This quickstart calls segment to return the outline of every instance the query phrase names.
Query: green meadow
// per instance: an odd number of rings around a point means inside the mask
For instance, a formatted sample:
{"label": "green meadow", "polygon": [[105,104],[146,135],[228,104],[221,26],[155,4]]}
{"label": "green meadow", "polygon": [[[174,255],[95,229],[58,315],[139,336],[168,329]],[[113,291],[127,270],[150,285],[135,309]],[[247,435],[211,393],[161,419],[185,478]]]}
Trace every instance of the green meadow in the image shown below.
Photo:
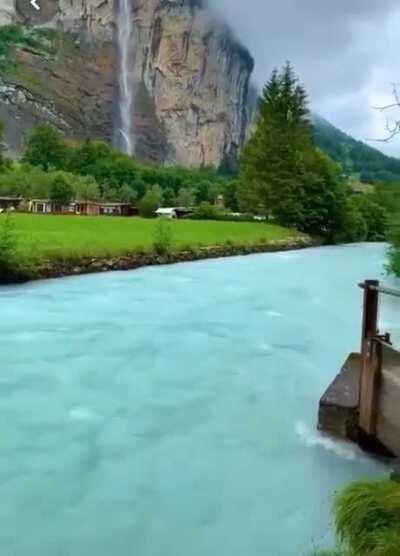
{"label": "green meadow", "polygon": [[[13,219],[18,242],[18,250],[30,258],[47,259],[90,256],[94,257],[115,256],[137,251],[148,251],[152,248],[158,220],[151,219],[114,217],[92,217],[15,214]],[[299,237],[299,233],[276,225],[263,223],[183,220],[168,221],[172,234],[172,249],[176,251],[187,248],[210,247],[231,243],[238,246],[251,245]]]}

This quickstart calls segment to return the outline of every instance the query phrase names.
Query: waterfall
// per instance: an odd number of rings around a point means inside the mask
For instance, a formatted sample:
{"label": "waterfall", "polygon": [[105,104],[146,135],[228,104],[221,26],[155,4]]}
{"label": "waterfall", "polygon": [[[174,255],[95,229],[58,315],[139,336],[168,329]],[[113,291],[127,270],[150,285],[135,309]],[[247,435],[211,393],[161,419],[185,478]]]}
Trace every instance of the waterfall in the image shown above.
{"label": "waterfall", "polygon": [[117,23],[118,35],[118,43],[120,63],[119,74],[119,106],[121,126],[119,130],[122,137],[123,150],[127,154],[132,155],[134,151],[134,136],[132,127],[133,113],[134,89],[133,71],[134,67],[133,60],[134,44],[132,0],[119,0],[118,5]]}

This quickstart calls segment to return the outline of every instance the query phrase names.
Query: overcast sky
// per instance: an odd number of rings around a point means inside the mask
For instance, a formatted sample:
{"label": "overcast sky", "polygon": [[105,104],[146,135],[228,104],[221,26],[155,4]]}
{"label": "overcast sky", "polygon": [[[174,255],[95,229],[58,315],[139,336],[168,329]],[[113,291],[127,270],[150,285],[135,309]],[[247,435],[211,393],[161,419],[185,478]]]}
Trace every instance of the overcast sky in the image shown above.
{"label": "overcast sky", "polygon": [[[392,102],[391,89],[394,82],[400,82],[400,0],[209,0],[215,10],[227,21],[254,56],[256,63],[254,78],[257,85],[262,86],[268,78],[273,67],[281,65],[287,60],[291,61],[310,95],[312,109],[345,131],[362,140],[385,137],[386,117],[372,108]],[[389,154],[400,156],[400,138],[389,144],[371,143]]]}

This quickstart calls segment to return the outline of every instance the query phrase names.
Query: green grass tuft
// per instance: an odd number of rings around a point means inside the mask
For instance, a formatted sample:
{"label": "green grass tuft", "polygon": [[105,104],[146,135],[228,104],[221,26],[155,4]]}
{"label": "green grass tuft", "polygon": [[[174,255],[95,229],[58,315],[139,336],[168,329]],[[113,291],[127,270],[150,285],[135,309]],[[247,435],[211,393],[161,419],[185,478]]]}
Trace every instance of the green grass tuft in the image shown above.
{"label": "green grass tuft", "polygon": [[335,526],[339,540],[349,548],[352,555],[357,556],[400,556],[400,484],[390,480],[378,481],[358,482],[351,485],[337,495],[334,506]]}

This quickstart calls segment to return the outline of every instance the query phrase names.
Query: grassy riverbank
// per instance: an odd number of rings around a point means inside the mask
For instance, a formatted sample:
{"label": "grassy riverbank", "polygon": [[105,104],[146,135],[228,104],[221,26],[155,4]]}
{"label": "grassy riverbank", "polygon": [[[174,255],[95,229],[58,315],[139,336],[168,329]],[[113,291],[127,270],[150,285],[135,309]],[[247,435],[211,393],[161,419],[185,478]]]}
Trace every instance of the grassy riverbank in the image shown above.
{"label": "grassy riverbank", "polygon": [[[26,258],[33,258],[38,261],[55,259],[89,257],[112,257],[140,251],[148,252],[152,249],[157,220],[134,218],[55,216],[17,214],[13,216],[20,251]],[[294,239],[301,237],[299,233],[275,225],[260,223],[180,220],[169,222],[172,233],[172,251],[178,251],[189,248],[212,247],[228,244],[239,246],[243,246]]]}

